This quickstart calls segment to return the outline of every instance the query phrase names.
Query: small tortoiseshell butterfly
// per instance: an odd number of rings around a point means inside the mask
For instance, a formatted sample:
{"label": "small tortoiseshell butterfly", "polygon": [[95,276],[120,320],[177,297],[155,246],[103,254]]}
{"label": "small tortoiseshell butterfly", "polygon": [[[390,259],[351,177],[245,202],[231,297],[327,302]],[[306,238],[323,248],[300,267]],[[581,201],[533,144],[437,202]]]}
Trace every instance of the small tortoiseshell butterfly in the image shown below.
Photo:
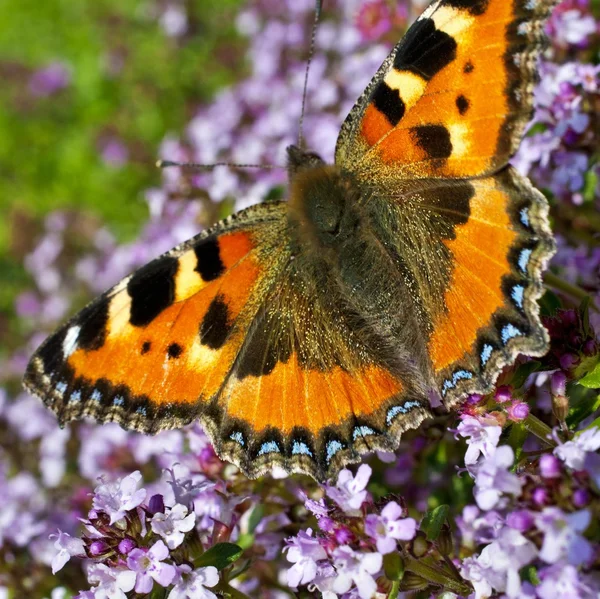
{"label": "small tortoiseshell butterfly", "polygon": [[507,163],[518,147],[531,113],[537,58],[544,46],[543,28],[554,0],[435,0],[389,55],[341,127],[333,166],[295,146],[288,148],[289,200],[264,203],[239,212],[141,268],[94,301],[46,341],[32,358],[23,381],[27,389],[42,398],[63,423],[85,416],[152,434],[200,419],[219,454],[253,478],[278,465],[291,472],[304,472],[322,481],[370,450],[396,450],[401,433],[432,416],[431,403],[438,399],[449,410],[470,394],[490,392],[501,369],[522,353],[536,357],[548,351],[548,337],[539,319],[537,300],[542,292],[541,274],[554,249],[544,197]]}

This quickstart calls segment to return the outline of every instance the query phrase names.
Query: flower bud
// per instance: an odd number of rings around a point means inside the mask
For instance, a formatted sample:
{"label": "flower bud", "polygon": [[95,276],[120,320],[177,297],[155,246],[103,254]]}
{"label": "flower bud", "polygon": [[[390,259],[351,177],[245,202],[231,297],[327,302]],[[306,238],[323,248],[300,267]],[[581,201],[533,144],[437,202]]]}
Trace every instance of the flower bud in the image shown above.
{"label": "flower bud", "polygon": [[91,557],[96,557],[101,555],[105,553],[110,549],[107,543],[103,540],[95,540],[89,545],[88,552]]}
{"label": "flower bud", "polygon": [[498,387],[495,393],[495,398],[496,402],[501,403],[509,402],[512,398],[512,387],[505,385]]}
{"label": "flower bud", "polygon": [[524,532],[528,530],[532,527],[534,523],[534,519],[531,513],[527,510],[520,510],[513,512],[509,513],[506,520],[508,526],[520,532]]}
{"label": "flower bud", "polygon": [[548,504],[550,499],[547,489],[540,487],[533,490],[532,499],[535,505],[540,506],[540,507]]}
{"label": "flower bud", "polygon": [[412,543],[412,552],[415,557],[420,557],[426,554],[429,548],[429,544],[426,539],[423,533],[419,531],[416,536]]}
{"label": "flower bud", "polygon": [[551,394],[554,396],[566,396],[566,387],[567,379],[566,374],[562,371],[557,371],[552,374],[551,379]]}
{"label": "flower bud", "polygon": [[404,576],[401,583],[401,587],[400,587],[402,591],[411,591],[413,592],[425,589],[429,586],[429,582],[417,575],[411,572],[407,572]]}
{"label": "flower bud", "polygon": [[591,499],[590,493],[585,489],[576,489],[573,494],[572,498],[574,506],[578,508],[582,508],[586,506],[590,503]]}
{"label": "flower bud", "polygon": [[552,395],[552,410],[554,415],[560,423],[566,420],[569,410],[569,399],[565,396],[558,396]]}
{"label": "flower bud", "polygon": [[160,513],[164,513],[165,509],[164,500],[163,496],[159,494],[155,494],[150,498],[149,503],[149,511],[153,514]]}
{"label": "flower bud", "polygon": [[539,467],[540,471],[542,477],[546,479],[557,478],[561,476],[561,464],[559,460],[554,455],[550,454],[546,454],[541,456],[539,463]]}
{"label": "flower bud", "polygon": [[120,541],[118,548],[119,552],[123,555],[127,554],[134,549],[137,545],[133,539],[129,538],[125,538]]}
{"label": "flower bud", "polygon": [[530,410],[529,405],[524,402],[516,401],[511,404],[507,410],[508,419],[514,422],[520,422],[526,419],[529,414]]}

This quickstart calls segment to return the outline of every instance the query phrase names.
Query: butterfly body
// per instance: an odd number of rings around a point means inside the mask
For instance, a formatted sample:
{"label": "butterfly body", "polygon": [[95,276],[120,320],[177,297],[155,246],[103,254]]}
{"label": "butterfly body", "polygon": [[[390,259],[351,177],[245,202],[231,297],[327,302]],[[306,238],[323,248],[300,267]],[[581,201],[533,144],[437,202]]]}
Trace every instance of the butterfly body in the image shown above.
{"label": "butterfly body", "polygon": [[315,154],[292,145],[288,150],[289,193],[287,201],[267,202],[233,215],[130,275],[94,301],[46,341],[30,361],[24,384],[58,414],[61,423],[87,415],[149,433],[201,420],[221,457],[231,460],[250,476],[258,476],[276,465],[324,479],[372,449],[395,450],[402,431],[416,427],[436,409],[452,409],[470,393],[489,393],[500,371],[519,354],[542,355],[549,345],[536,302],[542,291],[541,274],[554,249],[544,197],[508,164],[530,115],[536,59],[543,46],[542,25],[552,6],[551,0],[436,0],[409,30],[376,75],[342,127],[332,166]]}

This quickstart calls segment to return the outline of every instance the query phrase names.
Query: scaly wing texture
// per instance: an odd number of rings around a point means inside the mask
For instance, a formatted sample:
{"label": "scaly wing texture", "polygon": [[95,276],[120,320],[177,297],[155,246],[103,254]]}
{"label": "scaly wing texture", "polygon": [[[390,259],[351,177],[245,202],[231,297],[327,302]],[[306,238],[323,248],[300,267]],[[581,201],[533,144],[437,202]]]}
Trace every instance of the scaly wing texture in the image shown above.
{"label": "scaly wing texture", "polygon": [[251,476],[257,476],[277,464],[291,471],[305,472],[320,479],[333,475],[342,465],[359,459],[360,453],[377,448],[393,449],[403,429],[415,427],[429,414],[414,387],[373,357],[368,341],[354,331],[356,315],[350,313],[336,294],[320,294],[318,285],[327,285],[323,264],[314,266],[291,254],[285,204],[265,204],[238,214],[146,265],[93,302],[46,341],[32,358],[25,376],[25,386],[56,412],[61,423],[87,416],[103,422],[115,421],[127,428],[153,433],[201,419],[219,454],[230,459]]}
{"label": "scaly wing texture", "polygon": [[532,95],[537,59],[545,44],[543,26],[555,0],[435,0],[413,25],[382,66],[345,121],[339,137],[336,152],[336,163],[364,182],[374,179],[383,184],[386,179],[439,177],[462,178],[493,174],[504,166],[517,148],[532,111]]}
{"label": "scaly wing texture", "polygon": [[513,362],[519,353],[534,356],[544,355],[548,348],[548,336],[540,321],[537,300],[543,292],[542,273],[555,249],[547,218],[548,206],[545,198],[510,166],[494,176],[460,181],[438,179],[399,185],[395,194],[373,199],[367,204],[376,234],[403,265],[407,286],[418,300],[417,311],[431,371],[437,389],[445,405],[451,407],[463,400],[467,393],[489,393],[501,369]]}

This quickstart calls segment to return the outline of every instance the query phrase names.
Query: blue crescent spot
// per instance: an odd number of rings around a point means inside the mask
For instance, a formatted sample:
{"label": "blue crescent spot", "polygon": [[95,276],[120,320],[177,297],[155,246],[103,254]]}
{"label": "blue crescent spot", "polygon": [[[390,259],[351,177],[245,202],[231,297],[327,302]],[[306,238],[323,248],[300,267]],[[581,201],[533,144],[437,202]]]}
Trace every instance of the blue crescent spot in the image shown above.
{"label": "blue crescent spot", "polygon": [[356,440],[360,437],[363,437],[371,435],[375,435],[377,433],[373,429],[367,426],[358,426],[353,429],[353,439]]}
{"label": "blue crescent spot", "polygon": [[464,370],[460,370],[453,373],[452,380],[448,379],[444,381],[442,389],[442,396],[446,395],[447,391],[455,387],[460,380],[469,380],[473,378],[473,374],[470,372]]}
{"label": "blue crescent spot", "polygon": [[262,444],[259,450],[258,455],[263,455],[271,453],[280,453],[280,449],[276,442],[273,441],[269,441]]}
{"label": "blue crescent spot", "polygon": [[117,406],[121,406],[124,405],[125,401],[124,397],[119,395],[113,398],[113,405]]}
{"label": "blue crescent spot", "polygon": [[146,416],[147,412],[146,408],[143,406],[141,406],[136,409],[136,413]]}
{"label": "blue crescent spot", "polygon": [[492,346],[488,344],[484,345],[480,355],[482,367],[483,365],[484,367],[489,360],[493,351],[493,346]]}
{"label": "blue crescent spot", "polygon": [[520,308],[523,308],[523,303],[525,287],[521,285],[517,285],[512,288],[511,292],[511,296],[516,305]]}
{"label": "blue crescent spot", "polygon": [[460,380],[468,380],[472,379],[473,375],[473,374],[467,371],[462,370],[460,371],[456,371],[453,375],[453,381],[455,384]]}
{"label": "blue crescent spot", "polygon": [[523,208],[520,212],[520,220],[522,224],[526,227],[530,227],[529,210],[528,208]]}
{"label": "blue crescent spot", "polygon": [[242,433],[238,431],[236,431],[231,433],[229,438],[234,441],[238,443],[243,447],[245,446],[245,441]]}
{"label": "blue crescent spot", "polygon": [[526,273],[528,264],[532,254],[532,249],[525,249],[521,251],[518,260],[518,265],[522,272]]}
{"label": "blue crescent spot", "polygon": [[313,454],[307,444],[301,441],[294,441],[292,448],[292,455],[305,455],[313,457]]}
{"label": "blue crescent spot", "polygon": [[96,388],[91,395],[90,399],[93,401],[100,402],[102,399],[102,394]]}
{"label": "blue crescent spot", "polygon": [[392,423],[393,419],[399,414],[405,414],[415,408],[420,406],[420,402],[413,400],[409,400],[402,405],[396,406],[391,407],[388,411],[386,417],[386,422],[388,426]]}
{"label": "blue crescent spot", "polygon": [[342,443],[336,440],[331,440],[327,445],[326,454],[326,458],[328,464],[334,456],[341,450],[343,449]]}
{"label": "blue crescent spot", "polygon": [[523,332],[512,324],[507,324],[509,325],[504,326],[501,333],[501,337],[504,344],[505,344],[511,339],[523,335]]}
{"label": "blue crescent spot", "polygon": [[56,384],[56,389],[60,394],[64,394],[68,386],[66,382],[62,381]]}
{"label": "blue crescent spot", "polygon": [[81,391],[77,390],[73,392],[72,392],[69,399],[70,402],[80,402],[82,398],[81,393]]}

